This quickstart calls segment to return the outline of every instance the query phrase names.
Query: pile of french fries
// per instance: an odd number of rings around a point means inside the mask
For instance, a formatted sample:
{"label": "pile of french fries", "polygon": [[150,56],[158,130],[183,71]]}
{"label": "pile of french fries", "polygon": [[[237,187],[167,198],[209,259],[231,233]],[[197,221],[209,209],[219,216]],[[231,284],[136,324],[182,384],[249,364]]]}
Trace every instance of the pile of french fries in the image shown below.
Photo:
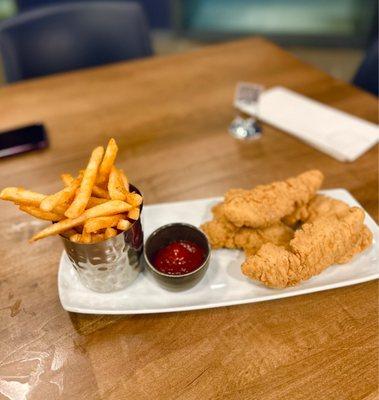
{"label": "pile of french fries", "polygon": [[105,151],[101,145],[93,150],[86,169],[79,172],[78,176],[74,177],[66,173],[61,175],[64,186],[59,192],[50,195],[46,195],[15,187],[8,187],[3,189],[0,194],[0,199],[11,201],[18,205],[20,210],[42,220],[53,221],[51,225],[34,235],[30,240],[32,242],[53,235],[60,234],[74,242],[90,244],[100,242],[116,235],[122,231],[128,230],[132,226],[133,222],[139,218],[141,205],[143,200],[141,194],[130,192],[128,179],[124,173],[114,165],[118,150],[115,140],[111,138]]}

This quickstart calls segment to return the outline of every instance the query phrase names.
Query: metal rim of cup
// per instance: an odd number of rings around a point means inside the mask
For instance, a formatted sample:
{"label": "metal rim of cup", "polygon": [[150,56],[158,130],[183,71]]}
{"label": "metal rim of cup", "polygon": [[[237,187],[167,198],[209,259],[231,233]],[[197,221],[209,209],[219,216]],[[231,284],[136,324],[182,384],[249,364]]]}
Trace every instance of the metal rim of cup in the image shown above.
{"label": "metal rim of cup", "polygon": [[[207,265],[209,261],[211,254],[211,248],[208,240],[205,234],[198,228],[193,225],[186,223],[179,222],[177,223],[172,223],[166,224],[158,228],[151,233],[147,239],[144,246],[143,252],[144,258],[148,266],[157,274],[164,277],[175,279],[179,279],[184,277],[188,277],[197,273]],[[160,232],[173,226],[179,226],[177,225],[185,226],[194,230],[201,234],[205,240],[207,247],[205,250],[207,254],[202,264],[196,269],[186,274],[175,275],[164,273],[156,269],[150,261],[146,253],[146,249],[148,248],[149,242],[152,238],[160,233]],[[178,237],[176,240],[181,240]]]}

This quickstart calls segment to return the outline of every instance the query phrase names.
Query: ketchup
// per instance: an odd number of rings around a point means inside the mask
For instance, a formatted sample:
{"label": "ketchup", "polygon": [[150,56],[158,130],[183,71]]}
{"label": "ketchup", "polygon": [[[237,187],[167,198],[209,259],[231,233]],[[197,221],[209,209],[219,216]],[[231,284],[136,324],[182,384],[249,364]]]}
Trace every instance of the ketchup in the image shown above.
{"label": "ketchup", "polygon": [[171,243],[157,252],[154,258],[154,267],[159,271],[166,274],[175,275],[181,275],[189,273],[199,268],[203,263],[205,259],[205,253],[204,249],[195,243],[185,240],[173,242]]}

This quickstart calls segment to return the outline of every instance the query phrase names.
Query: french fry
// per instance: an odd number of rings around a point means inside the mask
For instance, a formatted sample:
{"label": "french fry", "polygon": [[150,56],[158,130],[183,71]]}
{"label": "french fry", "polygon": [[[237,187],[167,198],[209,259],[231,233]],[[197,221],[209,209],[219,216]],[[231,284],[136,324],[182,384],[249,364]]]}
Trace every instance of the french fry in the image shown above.
{"label": "french fry", "polygon": [[60,204],[56,205],[52,211],[53,212],[62,216],[63,218],[64,216],[64,212],[65,212],[69,205],[64,204],[60,205],[58,205]]}
{"label": "french fry", "polygon": [[64,236],[64,237],[69,239],[71,236],[77,234],[77,232],[73,229],[69,229],[69,230],[62,232],[61,235]]}
{"label": "french fry", "polygon": [[127,193],[126,197],[126,201],[134,207],[137,207],[141,205],[143,200],[142,196],[137,193],[133,193],[135,192],[131,193]]}
{"label": "french fry", "polygon": [[32,242],[55,234],[59,234],[67,230],[78,226],[84,223],[87,219],[92,218],[103,216],[113,215],[127,212],[132,208],[129,204],[122,201],[115,200],[111,200],[107,202],[86,210],[79,217],[72,219],[66,219],[49,226],[36,234],[29,240]]}
{"label": "french fry", "polygon": [[139,207],[135,207],[137,208],[132,208],[128,213],[128,218],[135,220],[139,220],[138,219],[140,215],[140,211]]}
{"label": "french fry", "polygon": [[111,199],[116,200],[120,200],[124,201],[126,198],[126,192],[117,169],[115,166],[112,166],[109,176],[108,185],[108,191]]}
{"label": "french fry", "polygon": [[69,237],[70,241],[77,243],[80,243],[81,241],[81,234],[75,233],[77,234],[74,234]]}
{"label": "french fry", "polygon": [[106,228],[104,235],[105,239],[108,239],[117,235],[117,230],[113,228]]}
{"label": "french fry", "polygon": [[92,235],[90,234],[83,233],[83,234],[76,233],[70,236],[69,237],[70,241],[77,243],[79,243],[88,244],[93,243]]}
{"label": "french fry", "polygon": [[64,185],[63,189],[50,195],[43,194],[17,187],[8,187],[0,191],[0,199],[10,201],[19,206],[20,210],[40,219],[53,222],[50,226],[35,234],[30,240],[32,242],[55,234],[59,234],[75,242],[82,243],[95,243],[117,235],[120,231],[129,229],[132,225],[133,219],[137,220],[140,215],[140,209],[143,199],[138,193],[129,193],[130,187],[128,179],[125,173],[114,165],[118,150],[115,140],[112,137],[109,141],[105,151],[103,147],[98,147],[93,150],[85,170],[80,170],[79,175],[75,178],[69,173],[61,173],[61,179]]}
{"label": "french fry", "polygon": [[105,238],[104,234],[100,233],[96,234],[92,234],[92,243],[97,243],[102,241],[106,239]]}
{"label": "french fry", "polygon": [[84,211],[87,205],[88,201],[91,196],[92,190],[95,183],[96,178],[99,166],[103,157],[104,151],[103,147],[99,146],[93,150],[88,164],[83,176],[78,193],[75,197],[72,203],[65,213],[65,216],[71,219],[78,218]]}
{"label": "french fry", "polygon": [[99,168],[99,172],[97,180],[98,185],[105,185],[107,181],[112,167],[116,158],[118,150],[118,146],[113,138],[111,138],[108,143],[104,156],[104,157]]}
{"label": "french fry", "polygon": [[88,219],[85,223],[83,232],[85,231],[89,233],[97,232],[101,229],[117,226],[118,222],[123,216],[122,214],[117,214],[119,215],[109,216],[105,216],[93,218]]}
{"label": "french fry", "polygon": [[71,174],[67,173],[63,173],[62,175],[61,173],[61,179],[63,183],[65,186],[69,186],[74,180],[74,179]]}
{"label": "french fry", "polygon": [[83,243],[87,243],[87,244],[91,243],[91,233],[85,231],[85,230],[84,228],[81,236],[81,242]]}
{"label": "french fry", "polygon": [[20,210],[33,216],[40,219],[55,222],[64,219],[64,216],[53,212],[48,212],[44,211],[37,207],[33,206],[21,205],[19,208]]}
{"label": "french fry", "polygon": [[108,201],[107,199],[103,198],[91,197],[88,202],[87,205],[87,209],[90,208],[91,208],[97,205],[102,204]]}
{"label": "french fry", "polygon": [[70,184],[67,187],[62,190],[63,194],[59,200],[58,203],[63,205],[70,204],[74,196],[78,193],[83,177],[84,173],[81,171],[77,177],[77,178],[71,180]]}
{"label": "french fry", "polygon": [[[35,207],[39,208],[38,203],[38,201],[35,202],[35,205],[30,205],[34,203],[33,201],[29,201],[25,199],[20,199],[20,201],[17,201],[13,203],[17,206],[22,206],[22,205],[26,206]],[[61,206],[57,205],[54,209],[53,212],[62,216],[64,216],[64,212],[65,212],[67,207],[65,208]],[[28,191],[29,193],[33,193],[35,194],[37,193]],[[45,198],[47,197],[46,195]]]}
{"label": "french fry", "polygon": [[101,198],[110,199],[110,197],[107,191],[107,190],[104,189],[96,185],[94,185],[92,189],[93,194],[97,197]]}
{"label": "french fry", "polygon": [[124,187],[126,192],[129,192],[129,183],[128,179],[123,170],[119,169],[119,171],[118,169],[119,175],[123,184],[123,188]]}
{"label": "french fry", "polygon": [[11,201],[18,204],[25,205],[29,205],[39,207],[40,203],[45,199],[46,195],[39,193],[30,191],[22,188],[12,187],[7,187],[2,190],[0,194],[0,199]]}
{"label": "french fry", "polygon": [[117,225],[117,229],[120,230],[125,231],[129,229],[131,227],[132,223],[129,221],[124,219],[120,219]]}
{"label": "french fry", "polygon": [[44,211],[51,211],[58,205],[66,206],[66,209],[69,205],[69,203],[75,195],[76,191],[79,187],[82,179],[82,175],[80,175],[75,179],[67,186],[62,190],[58,192],[48,196],[41,202],[40,207]]}

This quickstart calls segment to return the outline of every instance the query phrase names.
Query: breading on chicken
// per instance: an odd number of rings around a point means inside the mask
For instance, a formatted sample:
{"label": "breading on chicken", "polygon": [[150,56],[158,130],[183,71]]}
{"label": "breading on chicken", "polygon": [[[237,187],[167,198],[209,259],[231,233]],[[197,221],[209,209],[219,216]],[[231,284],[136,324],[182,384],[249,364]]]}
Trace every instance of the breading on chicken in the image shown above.
{"label": "breading on chicken", "polygon": [[254,253],[265,243],[271,242],[283,246],[287,245],[293,237],[294,232],[291,228],[280,222],[265,228],[259,229],[244,227],[238,228],[227,220],[224,215],[223,208],[223,203],[214,206],[212,210],[214,217],[212,221],[204,223],[201,228],[207,236],[213,249],[221,248],[240,249],[248,250],[250,254]]}
{"label": "breading on chicken", "polygon": [[260,281],[269,287],[282,288],[295,285],[302,281],[320,273],[332,264],[346,263],[356,254],[364,250],[372,244],[372,233],[364,224],[365,214],[359,207],[351,207],[346,213],[318,216],[312,221],[303,225],[301,229],[297,230],[287,249],[271,243],[264,244],[255,255],[249,256],[241,267],[243,273],[250,278]]}
{"label": "breading on chicken", "polygon": [[226,193],[224,201],[213,208],[213,220],[200,226],[206,234],[213,248],[222,248],[241,249],[245,251],[246,260],[241,267],[242,272],[250,278],[260,281],[269,287],[282,288],[295,285],[320,273],[330,265],[348,262],[356,254],[364,250],[372,244],[373,235],[364,224],[365,213],[358,207],[351,207],[342,201],[316,194],[322,183],[323,177],[321,171],[313,170],[282,182],[275,182],[271,185],[259,186],[252,190],[232,189]]}
{"label": "breading on chicken", "polygon": [[309,203],[297,208],[293,213],[283,218],[282,220],[285,224],[289,226],[294,227],[299,223],[312,222],[320,216],[327,216],[336,215],[337,217],[341,217],[347,213],[350,209],[349,205],[344,202],[340,200],[335,199],[322,195],[316,195]]}
{"label": "breading on chicken", "polygon": [[228,221],[227,221],[223,215],[222,208],[223,204],[222,203],[215,205],[212,209],[214,219],[201,225],[200,227],[207,237],[213,249],[224,248],[228,248],[232,249],[236,248],[234,238],[238,228]]}
{"label": "breading on chicken", "polygon": [[226,218],[236,226],[240,227],[245,226],[255,228],[262,228],[279,222],[284,217],[291,214],[298,208],[308,203],[315,195],[318,190],[321,186],[323,179],[323,174],[317,170],[311,170],[290,179],[284,181],[280,181],[267,185],[260,185],[251,190],[235,189],[229,190],[225,196],[224,213]]}

